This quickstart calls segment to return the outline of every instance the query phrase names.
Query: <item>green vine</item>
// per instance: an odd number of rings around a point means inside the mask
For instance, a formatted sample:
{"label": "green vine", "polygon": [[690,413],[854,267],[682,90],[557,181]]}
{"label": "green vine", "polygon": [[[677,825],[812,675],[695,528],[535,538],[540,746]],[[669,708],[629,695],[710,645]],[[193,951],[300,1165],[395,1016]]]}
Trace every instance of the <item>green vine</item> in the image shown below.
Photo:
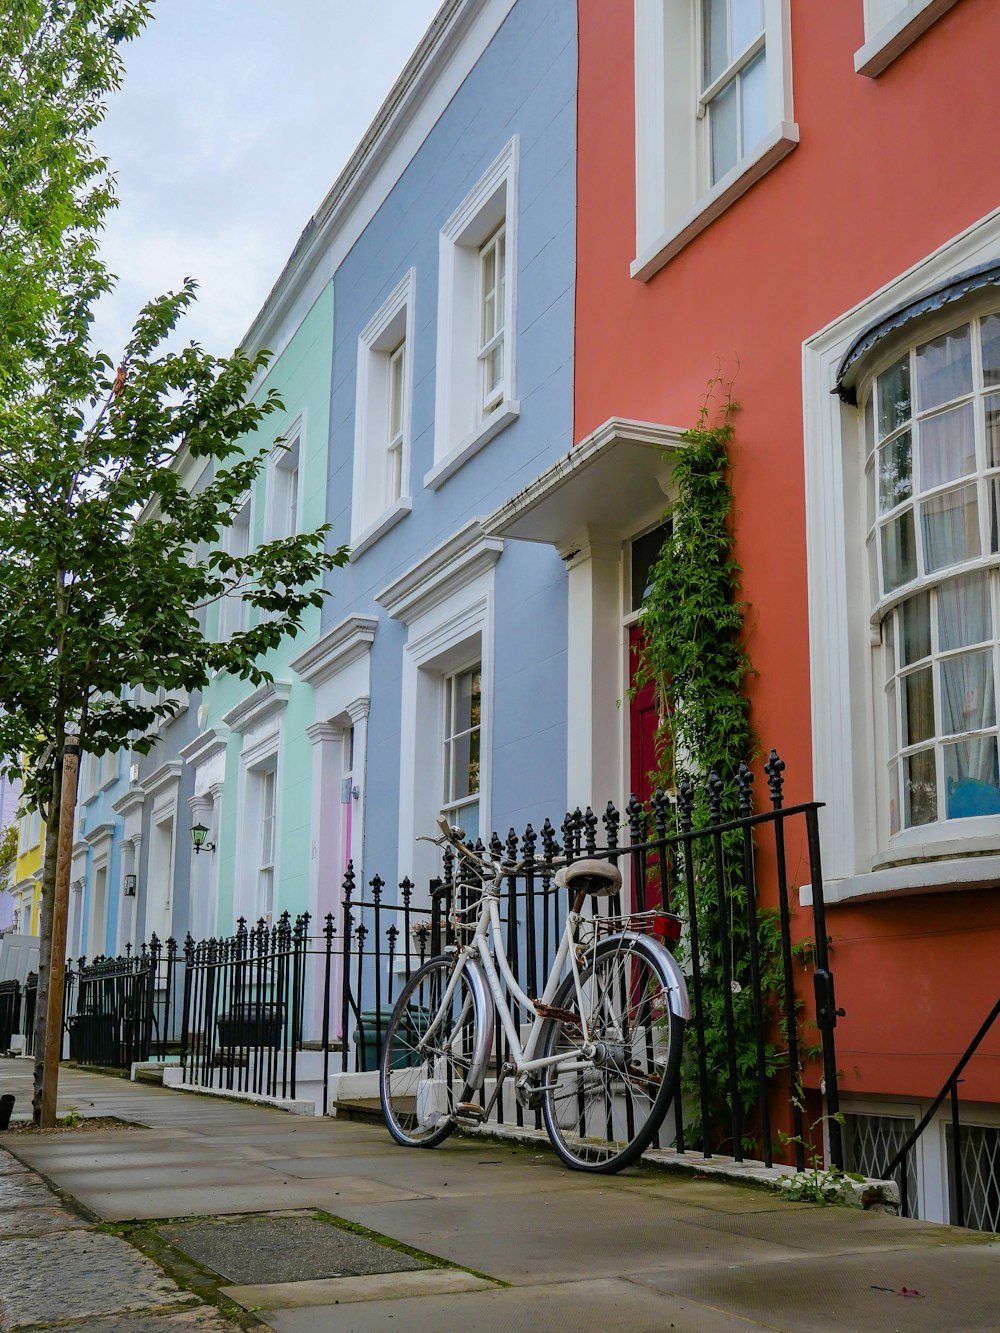
{"label": "green vine", "polygon": [[[733,553],[733,504],[730,451],[734,435],[733,418],[738,409],[728,385],[712,380],[696,426],[684,434],[682,448],[674,453],[673,483],[677,498],[667,517],[673,526],[652,571],[641,618],[644,640],[632,689],[653,685],[660,720],[657,735],[658,771],[650,776],[670,792],[687,783],[694,790],[693,827],[703,827],[711,821],[704,784],[712,770],[723,780],[723,819],[739,817],[736,771],[761,753],[751,721],[746,685],[754,670],[743,636],[748,605],[741,594],[741,567]],[[701,1014],[694,1013],[689,1029],[692,1041],[700,1025],[704,1033],[710,1126],[702,1125],[696,1059],[686,1059],[683,1074],[691,1138],[699,1140],[707,1127],[714,1150],[725,1151],[730,1125],[723,964],[712,848],[701,841],[694,843],[696,903],[702,984]],[[756,1142],[759,1078],[754,1029],[746,884],[743,872],[742,834],[725,835],[731,985],[737,1053],[738,1088],[747,1150]],[[782,985],[778,912],[759,909],[757,917],[762,997],[775,996]],[[787,1058],[787,1051],[772,1040],[765,1044],[765,1078],[770,1080]],[[783,1037],[773,1026],[773,1006],[764,1015],[765,1032]]]}

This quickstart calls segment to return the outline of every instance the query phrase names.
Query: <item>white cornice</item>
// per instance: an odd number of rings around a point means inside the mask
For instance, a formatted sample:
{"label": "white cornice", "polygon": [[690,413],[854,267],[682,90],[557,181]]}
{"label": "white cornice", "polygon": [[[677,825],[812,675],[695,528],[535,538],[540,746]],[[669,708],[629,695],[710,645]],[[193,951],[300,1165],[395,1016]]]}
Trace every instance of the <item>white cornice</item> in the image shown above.
{"label": "white cornice", "polygon": [[243,733],[252,726],[263,722],[282,710],[287,704],[292,687],[290,681],[276,680],[260,687],[252,694],[238,703],[224,715],[223,722],[233,731]]}
{"label": "white cornice", "polygon": [[116,813],[126,816],[134,810],[142,808],[145,800],[145,793],[142,788],[134,785],[129,787],[125,793],[112,804],[112,808]]}
{"label": "white cornice", "polygon": [[611,418],[582,440],[481,523],[483,532],[563,545],[582,527],[590,525],[629,536],[666,507],[670,470],[669,452],[683,445],[683,429],[647,422]]}
{"label": "white cornice", "polygon": [[494,566],[503,551],[503,538],[484,533],[482,518],[476,518],[413,566],[375,597],[375,601],[387,611],[391,617],[408,624],[477,576]]}
{"label": "white cornice", "polygon": [[178,782],[183,768],[183,763],[179,758],[165,762],[146,778],[140,780],[139,786],[146,795],[156,796],[169,786]]}
{"label": "white cornice", "polygon": [[229,735],[229,728],[221,725],[206,730],[179,751],[180,757],[194,768],[200,767],[218,755],[226,751]]}
{"label": "white cornice", "polygon": [[318,686],[370,651],[378,625],[378,617],[351,615],[337,624],[290,662],[290,666],[308,685]]}
{"label": "white cornice", "polygon": [[113,839],[115,832],[115,823],[104,822],[83,834],[83,839],[89,847],[94,848],[107,841]]}

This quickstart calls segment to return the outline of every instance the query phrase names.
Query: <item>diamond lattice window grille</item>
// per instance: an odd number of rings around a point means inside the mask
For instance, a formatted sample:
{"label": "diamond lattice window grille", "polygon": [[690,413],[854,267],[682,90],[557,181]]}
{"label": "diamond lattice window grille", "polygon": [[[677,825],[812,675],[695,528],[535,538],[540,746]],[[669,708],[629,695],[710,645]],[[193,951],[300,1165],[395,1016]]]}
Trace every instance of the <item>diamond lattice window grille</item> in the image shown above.
{"label": "diamond lattice window grille", "polygon": [[[845,1117],[845,1152],[848,1169],[875,1179],[886,1179],[886,1167],[916,1127],[914,1118],[864,1113],[847,1113]],[[918,1217],[918,1206],[916,1149],[908,1154],[906,1163],[907,1175],[907,1216]],[[902,1164],[894,1172],[892,1177],[902,1192]]]}
{"label": "diamond lattice window grille", "polygon": [[[1000,1127],[962,1124],[961,1129],[961,1160],[965,1215],[964,1224],[966,1228],[990,1232],[1000,1231]],[[947,1125],[946,1132],[950,1211],[951,1223],[958,1224],[955,1193],[953,1133],[951,1125]]]}

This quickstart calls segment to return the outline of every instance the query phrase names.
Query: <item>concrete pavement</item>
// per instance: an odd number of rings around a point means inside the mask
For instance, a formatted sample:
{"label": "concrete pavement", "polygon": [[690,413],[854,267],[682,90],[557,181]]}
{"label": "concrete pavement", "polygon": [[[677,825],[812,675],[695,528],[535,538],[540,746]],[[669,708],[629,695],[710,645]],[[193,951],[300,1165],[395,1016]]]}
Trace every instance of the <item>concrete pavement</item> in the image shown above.
{"label": "concrete pavement", "polygon": [[[289,1116],[271,1109],[207,1099],[64,1069],[59,1106],[138,1122],[149,1128],[0,1139],[25,1164],[140,1246],[175,1276],[185,1230],[156,1227],[159,1219],[228,1218],[245,1228],[263,1213],[324,1221],[371,1247],[361,1269],[298,1266],[292,1280],[281,1281],[280,1263],[250,1283],[245,1262],[203,1278],[278,1333],[334,1330],[476,1328],[682,1330],[914,1330],[1000,1330],[1000,1246],[975,1233],[852,1210],[790,1203],[758,1190],[639,1168],[609,1179],[565,1171],[551,1152],[532,1146],[456,1137],[429,1153],[397,1148],[380,1126]],[[27,1062],[1,1061],[0,1092],[15,1091],[19,1112],[29,1101]],[[408,1271],[386,1272],[390,1249],[415,1258]],[[0,1241],[0,1295],[7,1282],[6,1241]],[[145,1314],[150,1330],[164,1329],[164,1314]],[[212,1263],[228,1267],[222,1243]]]}

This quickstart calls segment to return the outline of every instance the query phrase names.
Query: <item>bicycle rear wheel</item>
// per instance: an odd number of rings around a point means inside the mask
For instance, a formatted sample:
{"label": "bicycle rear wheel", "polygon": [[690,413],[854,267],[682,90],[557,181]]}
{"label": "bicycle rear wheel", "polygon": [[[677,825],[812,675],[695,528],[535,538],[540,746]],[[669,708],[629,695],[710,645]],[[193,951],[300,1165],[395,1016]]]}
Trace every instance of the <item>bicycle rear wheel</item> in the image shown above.
{"label": "bicycle rear wheel", "polygon": [[409,979],[400,995],[387,1025],[380,1065],[380,1096],[385,1123],[395,1140],[405,1146],[431,1148],[443,1142],[455,1129],[454,1113],[459,1104],[470,1100],[473,1092],[469,1082],[476,1050],[480,1017],[477,997],[466,969],[461,972],[447,1004],[445,998],[455,965],[453,958],[441,957],[430,960]]}
{"label": "bicycle rear wheel", "polygon": [[581,972],[582,1007],[578,1002],[572,975],[566,978],[552,1005],[585,1017],[589,1037],[600,1049],[595,1060],[582,1057],[583,1025],[551,1019],[540,1040],[542,1056],[565,1055],[565,1061],[544,1073],[543,1111],[547,1130],[558,1155],[572,1168],[597,1173],[614,1173],[633,1163],[653,1141],[678,1086],[684,1023],[669,1006],[669,977],[656,948],[640,938],[621,936],[604,940],[589,954],[587,967]]}

